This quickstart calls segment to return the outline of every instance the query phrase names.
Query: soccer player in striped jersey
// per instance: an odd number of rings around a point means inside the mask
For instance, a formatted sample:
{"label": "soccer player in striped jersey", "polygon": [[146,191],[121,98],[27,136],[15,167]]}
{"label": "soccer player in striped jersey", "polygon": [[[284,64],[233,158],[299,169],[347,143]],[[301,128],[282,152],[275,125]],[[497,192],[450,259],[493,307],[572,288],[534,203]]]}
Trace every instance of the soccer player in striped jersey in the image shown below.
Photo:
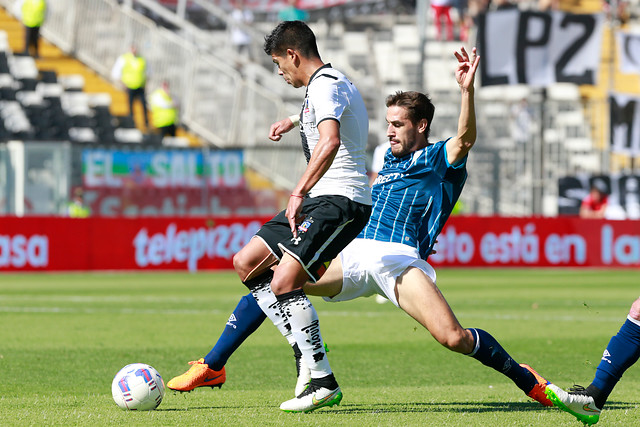
{"label": "soccer player in striped jersey", "polygon": [[[468,355],[504,374],[529,396],[546,406],[552,406],[544,391],[548,382],[527,365],[517,363],[488,332],[475,328],[463,329],[435,283],[435,271],[426,261],[434,244],[461,192],[467,176],[465,160],[476,139],[474,100],[474,77],[480,60],[474,47],[470,55],[464,48],[455,53],[458,63],[456,78],[461,90],[461,107],[457,136],[432,144],[427,140],[435,109],[428,96],[417,92],[399,92],[387,98],[387,133],[390,143],[383,167],[372,187],[373,210],[368,223],[357,238],[351,242],[331,264],[323,276],[315,283],[307,283],[304,288],[307,294],[321,296],[330,301],[342,301],[375,294],[383,295],[425,327],[437,341],[451,350]],[[242,314],[244,321],[233,324],[237,329],[226,328],[221,338],[208,355],[214,369],[219,369],[235,349],[262,321],[259,314],[251,314],[250,301],[241,302],[233,315],[236,320]],[[300,363],[295,395],[302,396],[308,374],[304,364]],[[190,377],[188,372],[179,378],[185,381]],[[172,379],[167,386],[176,390]],[[244,335],[238,333],[238,328],[245,331]]]}

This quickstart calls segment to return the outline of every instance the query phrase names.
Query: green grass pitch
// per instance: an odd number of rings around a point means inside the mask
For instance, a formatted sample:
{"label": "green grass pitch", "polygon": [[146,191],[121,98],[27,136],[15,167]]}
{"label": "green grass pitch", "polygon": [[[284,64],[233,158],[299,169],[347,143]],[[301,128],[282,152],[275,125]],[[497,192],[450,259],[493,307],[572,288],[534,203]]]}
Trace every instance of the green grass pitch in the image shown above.
{"label": "green grass pitch", "polygon": [[[116,372],[127,363],[142,362],[153,365],[166,381],[188,369],[187,361],[204,356],[213,345],[240,296],[247,292],[232,273],[172,273],[0,274],[0,425],[14,426],[37,425],[153,425],[174,426],[231,425],[460,426],[580,426],[574,418],[555,408],[545,408],[528,398],[506,378],[471,358],[445,350],[418,324],[390,303],[378,305],[373,298],[333,304],[311,297],[320,317],[323,336],[329,347],[329,360],[345,395],[341,405],[307,414],[282,414],[277,406],[294,395],[295,369],[291,350],[268,320],[227,362],[227,383],[219,390],[206,388],[183,394],[168,391],[156,412],[131,412],[118,409],[111,397],[111,381]],[[605,346],[626,318],[630,304],[640,293],[638,270],[470,269],[439,269],[437,282],[464,327],[480,327],[492,333],[518,362],[530,364],[543,375],[565,389],[575,383],[589,385]],[[639,399],[640,367],[632,366],[614,390],[598,425],[640,425]]]}

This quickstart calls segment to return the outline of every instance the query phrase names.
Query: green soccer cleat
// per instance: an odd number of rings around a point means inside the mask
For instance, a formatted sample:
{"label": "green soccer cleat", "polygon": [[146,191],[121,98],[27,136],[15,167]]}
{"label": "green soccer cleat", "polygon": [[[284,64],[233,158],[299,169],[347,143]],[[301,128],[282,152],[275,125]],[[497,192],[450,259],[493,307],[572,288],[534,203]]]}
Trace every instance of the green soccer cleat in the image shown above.
{"label": "green soccer cleat", "polygon": [[343,397],[340,387],[334,389],[330,389],[315,385],[313,379],[312,379],[308,386],[300,395],[293,399],[286,401],[281,404],[280,409],[286,412],[302,412],[307,413],[323,407],[330,407],[335,405],[339,405]]}
{"label": "green soccer cleat", "polygon": [[545,392],[553,404],[562,410],[571,414],[586,425],[591,425],[596,424],[599,420],[601,409],[597,408],[593,398],[587,394],[585,389],[581,386],[574,386],[568,392],[563,390],[554,384],[548,384]]}

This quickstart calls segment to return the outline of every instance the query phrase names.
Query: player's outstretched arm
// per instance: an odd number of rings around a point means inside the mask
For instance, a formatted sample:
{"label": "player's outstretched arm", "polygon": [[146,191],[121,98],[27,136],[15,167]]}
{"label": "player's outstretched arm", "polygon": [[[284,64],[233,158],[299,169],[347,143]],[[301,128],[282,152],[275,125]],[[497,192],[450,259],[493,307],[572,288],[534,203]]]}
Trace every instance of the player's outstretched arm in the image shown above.
{"label": "player's outstretched arm", "polygon": [[458,134],[447,142],[447,156],[450,164],[454,164],[461,160],[467,154],[474,144],[476,139],[476,125],[474,95],[474,80],[476,72],[480,59],[474,46],[470,55],[463,46],[459,52],[455,52],[458,63],[455,75],[456,79],[461,91],[461,108],[458,125]]}

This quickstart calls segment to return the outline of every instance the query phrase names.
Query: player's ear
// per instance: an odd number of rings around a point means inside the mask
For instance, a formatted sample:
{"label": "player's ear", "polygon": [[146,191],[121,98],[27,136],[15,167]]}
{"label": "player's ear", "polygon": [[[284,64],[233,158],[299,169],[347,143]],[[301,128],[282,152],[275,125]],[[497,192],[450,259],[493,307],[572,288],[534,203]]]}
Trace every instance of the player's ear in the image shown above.
{"label": "player's ear", "polygon": [[286,52],[286,55],[292,63],[297,64],[299,60],[299,56],[298,52],[294,49],[289,48]]}
{"label": "player's ear", "polygon": [[425,133],[428,125],[428,123],[427,119],[424,118],[420,120],[418,124],[418,131],[421,133]]}

